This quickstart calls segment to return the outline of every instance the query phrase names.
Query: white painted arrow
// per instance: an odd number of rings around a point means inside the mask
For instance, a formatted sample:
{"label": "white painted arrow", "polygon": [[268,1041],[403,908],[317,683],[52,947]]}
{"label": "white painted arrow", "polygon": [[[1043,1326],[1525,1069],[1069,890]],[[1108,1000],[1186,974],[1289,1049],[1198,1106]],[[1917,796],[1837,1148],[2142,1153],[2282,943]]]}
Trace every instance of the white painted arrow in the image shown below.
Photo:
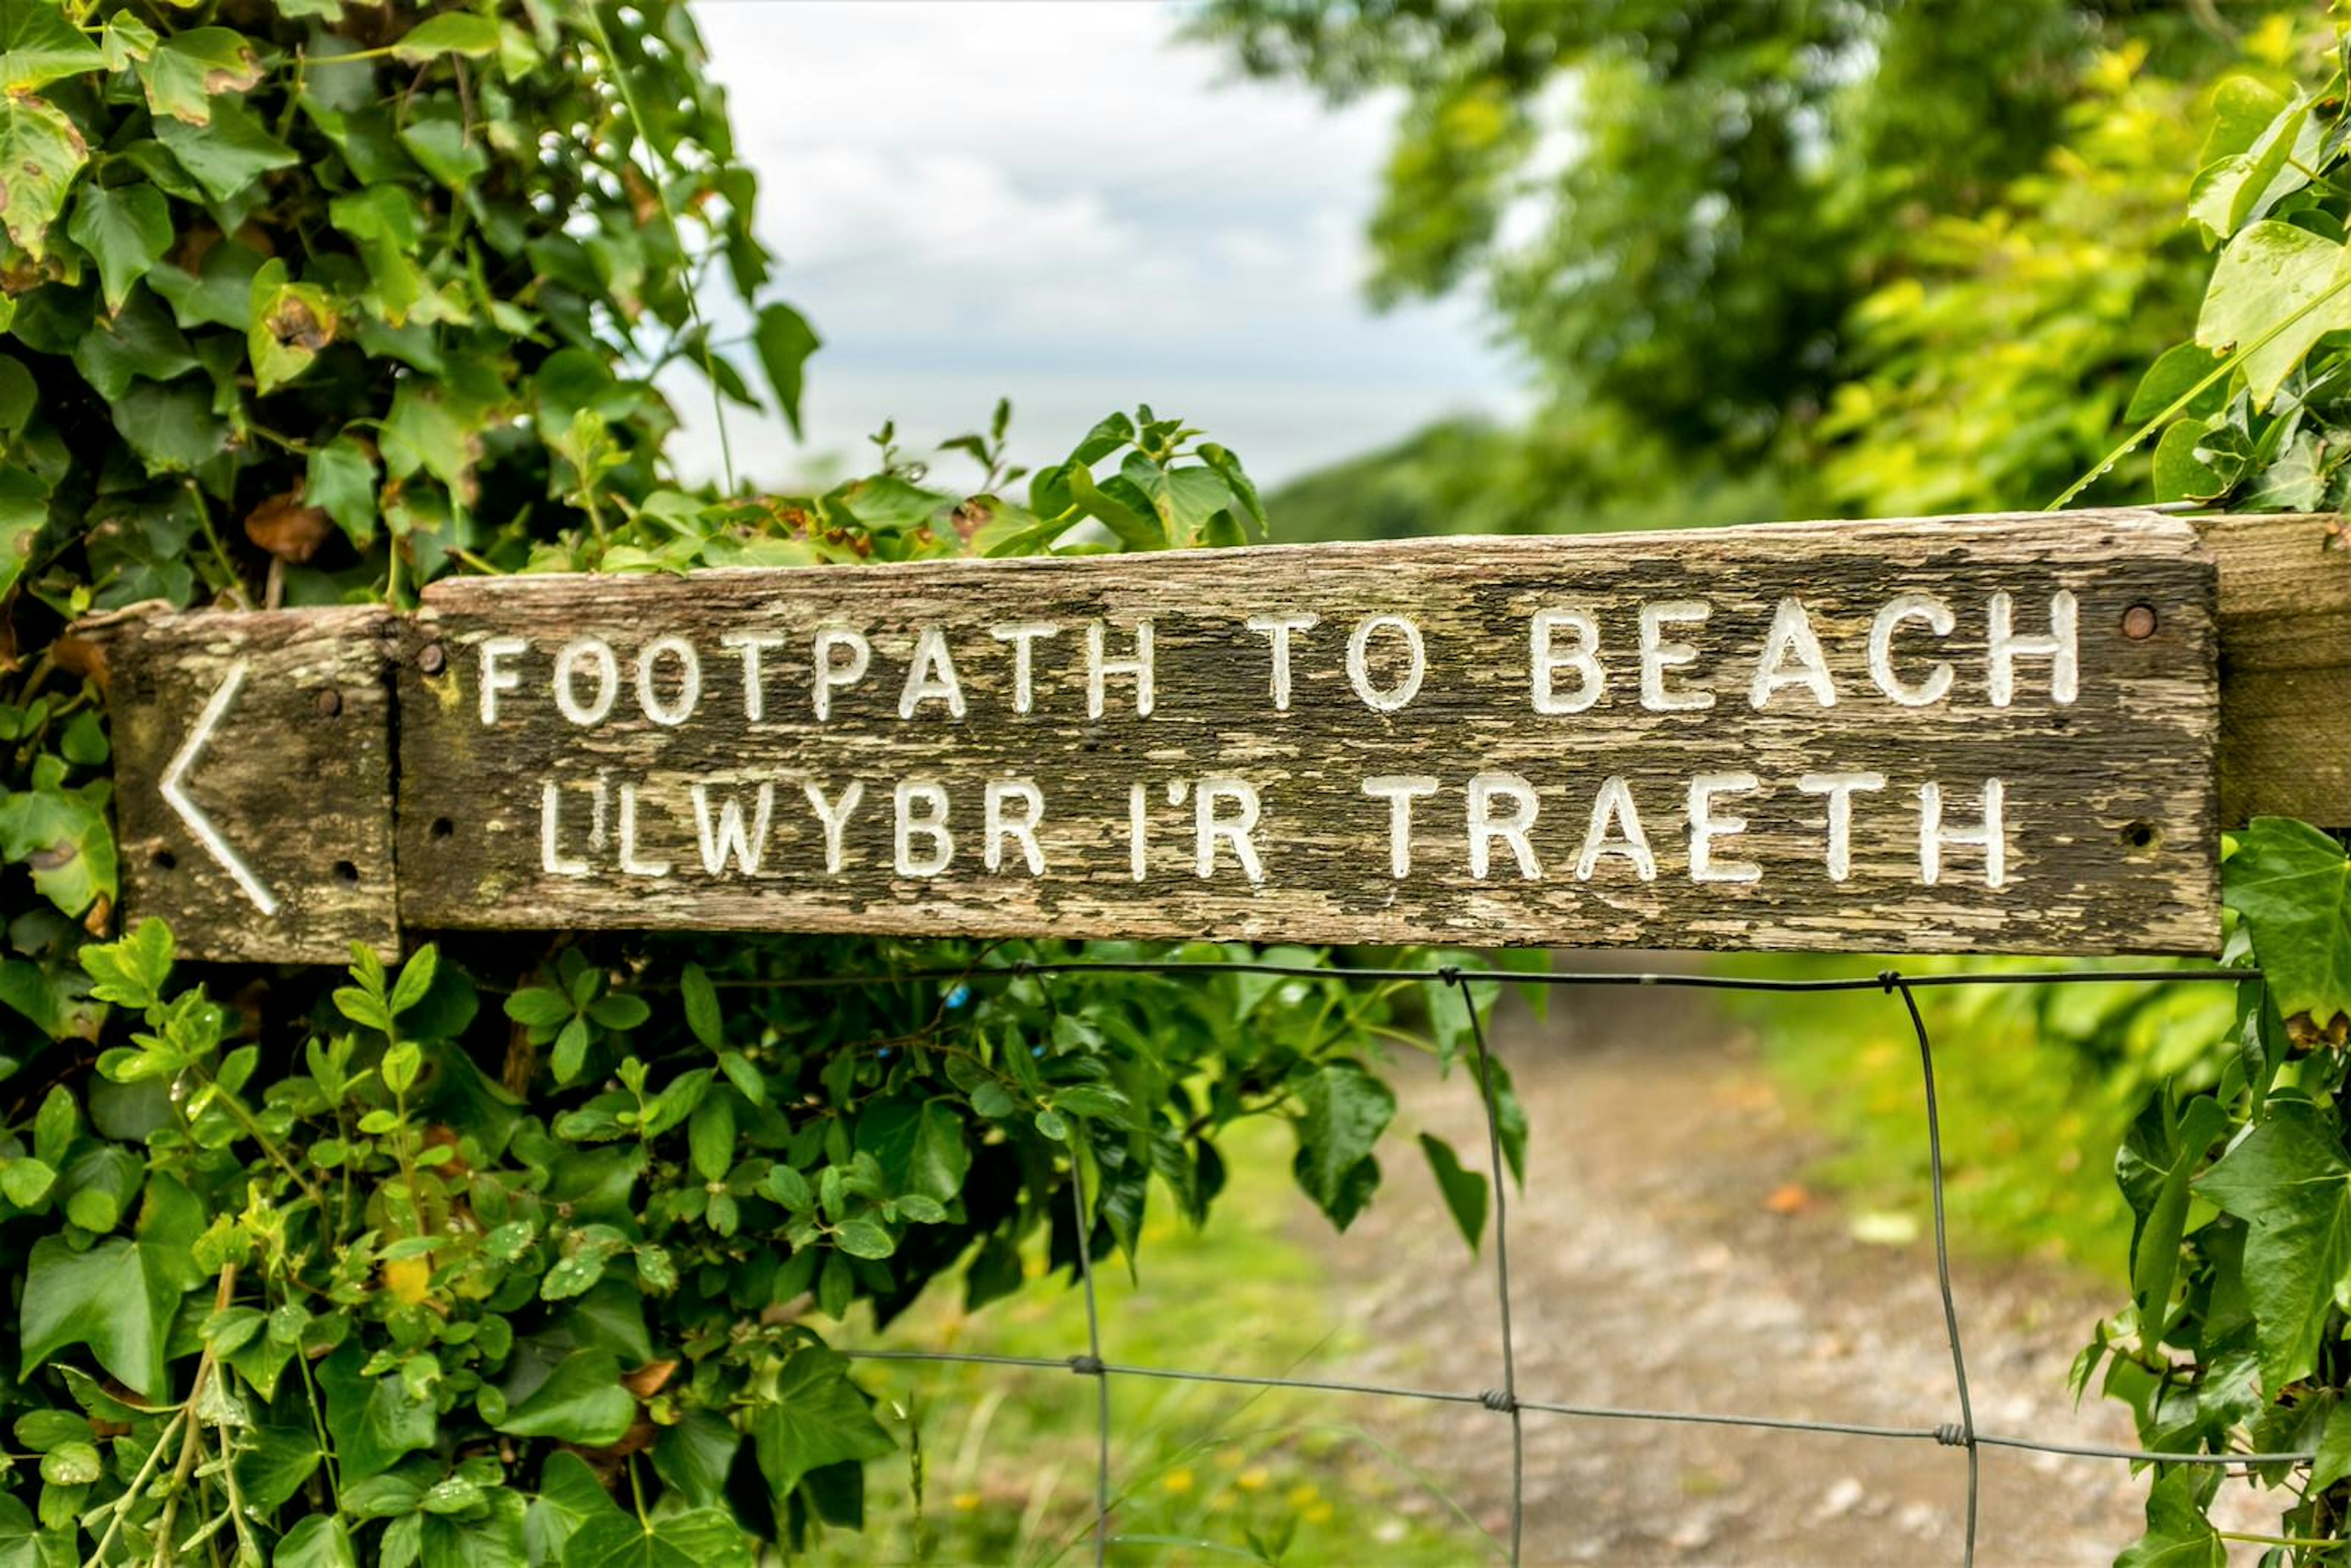
{"label": "white painted arrow", "polygon": [[240,693],[248,673],[248,662],[240,659],[233,665],[203,710],[190,734],[163,773],[160,786],[161,796],[264,915],[276,915],[279,907],[277,899],[182,788],[185,777]]}

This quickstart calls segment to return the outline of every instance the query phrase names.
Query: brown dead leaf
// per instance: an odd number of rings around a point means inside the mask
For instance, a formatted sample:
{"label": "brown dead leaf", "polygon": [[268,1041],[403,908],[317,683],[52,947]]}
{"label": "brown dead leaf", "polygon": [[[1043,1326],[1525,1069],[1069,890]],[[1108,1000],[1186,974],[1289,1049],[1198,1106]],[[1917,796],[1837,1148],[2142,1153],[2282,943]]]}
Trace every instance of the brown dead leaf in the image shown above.
{"label": "brown dead leaf", "polygon": [[253,543],[277,559],[296,565],[309,560],[334,533],[334,525],[325,509],[305,505],[298,493],[289,492],[263,500],[245,519],[245,532]]}
{"label": "brown dead leaf", "polygon": [[664,1359],[652,1362],[621,1378],[622,1385],[639,1400],[649,1400],[662,1389],[679,1366],[679,1362],[674,1359]]}

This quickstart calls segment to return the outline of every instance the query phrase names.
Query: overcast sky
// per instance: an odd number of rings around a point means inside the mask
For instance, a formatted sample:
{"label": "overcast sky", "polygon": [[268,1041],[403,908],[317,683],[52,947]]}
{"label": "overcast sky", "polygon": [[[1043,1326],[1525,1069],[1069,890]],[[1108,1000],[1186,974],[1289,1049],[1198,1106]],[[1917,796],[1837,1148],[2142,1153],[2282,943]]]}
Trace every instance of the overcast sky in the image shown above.
{"label": "overcast sky", "polygon": [[[1395,107],[1383,99],[1334,113],[1300,88],[1238,80],[1217,52],[1176,42],[1176,11],[1141,0],[703,0],[695,13],[732,103],[741,154],[761,176],[761,234],[781,259],[778,291],[805,311],[827,342],[810,366],[807,442],[795,446],[780,423],[729,411],[737,465],[746,481],[774,485],[866,462],[865,434],[892,416],[910,454],[982,423],[998,394],[1015,401],[1014,444],[1025,458],[1058,457],[1102,413],[1144,401],[1209,430],[1268,482],[1386,443],[1447,412],[1519,408],[1517,372],[1464,302],[1374,314],[1362,303],[1363,235]],[[680,390],[690,461],[716,472],[708,400]],[[934,471],[949,484],[962,473],[952,458]]]}

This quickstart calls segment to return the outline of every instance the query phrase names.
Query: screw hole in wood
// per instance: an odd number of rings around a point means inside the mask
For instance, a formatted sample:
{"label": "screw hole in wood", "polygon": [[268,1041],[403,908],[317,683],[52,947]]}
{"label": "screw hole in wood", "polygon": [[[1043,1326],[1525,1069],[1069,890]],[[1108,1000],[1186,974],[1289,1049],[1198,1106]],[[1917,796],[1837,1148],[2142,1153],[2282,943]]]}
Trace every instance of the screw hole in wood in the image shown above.
{"label": "screw hole in wood", "polygon": [[346,886],[356,885],[359,880],[359,873],[354,863],[349,861],[339,861],[333,865],[332,873],[337,882]]}

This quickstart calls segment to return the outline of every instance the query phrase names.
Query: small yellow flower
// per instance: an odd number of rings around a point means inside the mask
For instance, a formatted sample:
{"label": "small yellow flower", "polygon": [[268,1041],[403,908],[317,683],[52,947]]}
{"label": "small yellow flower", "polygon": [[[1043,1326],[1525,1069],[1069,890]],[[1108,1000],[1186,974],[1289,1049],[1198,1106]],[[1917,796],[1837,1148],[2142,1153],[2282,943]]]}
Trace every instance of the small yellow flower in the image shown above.
{"label": "small yellow flower", "polygon": [[1256,1466],[1243,1471],[1236,1479],[1236,1484],[1242,1490],[1254,1492],[1264,1489],[1270,1479],[1268,1471],[1263,1466]]}
{"label": "small yellow flower", "polygon": [[967,1512],[977,1511],[983,1500],[980,1493],[971,1491],[956,1493],[952,1500],[952,1505],[956,1511]]}
{"label": "small yellow flower", "polygon": [[1318,1500],[1320,1497],[1319,1488],[1310,1482],[1298,1484],[1287,1493],[1287,1500],[1293,1509],[1305,1509]]}
{"label": "small yellow flower", "polygon": [[1319,1502],[1304,1511],[1301,1516],[1304,1522],[1318,1525],[1330,1522],[1335,1516],[1335,1511],[1332,1505],[1327,1502]]}
{"label": "small yellow flower", "polygon": [[1179,1495],[1189,1493],[1194,1489],[1195,1478],[1191,1469],[1180,1467],[1171,1470],[1164,1477],[1162,1484],[1165,1490],[1171,1494]]}

